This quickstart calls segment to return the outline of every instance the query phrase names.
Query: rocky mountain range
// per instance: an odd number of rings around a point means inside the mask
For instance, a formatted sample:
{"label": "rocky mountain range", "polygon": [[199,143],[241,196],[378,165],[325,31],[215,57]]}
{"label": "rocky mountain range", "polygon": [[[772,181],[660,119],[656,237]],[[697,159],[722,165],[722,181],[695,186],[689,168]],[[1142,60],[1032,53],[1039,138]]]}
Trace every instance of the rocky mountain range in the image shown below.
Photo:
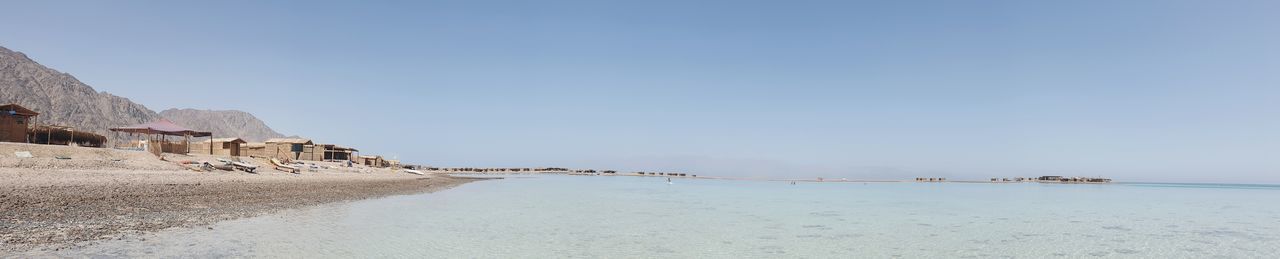
{"label": "rocky mountain range", "polygon": [[259,141],[269,138],[283,136],[249,113],[238,111],[167,110],[163,113],[158,113],[129,99],[104,92],[99,92],[70,75],[41,65],[22,53],[0,46],[0,104],[15,103],[40,113],[36,120],[39,124],[67,126],[108,136],[108,128],[137,124],[165,118],[193,129],[213,131],[216,136],[236,136],[251,141]]}
{"label": "rocky mountain range", "polygon": [[160,116],[180,125],[186,126],[195,129],[205,130],[214,132],[215,136],[238,137],[250,142],[260,142],[270,138],[286,137],[282,134],[274,131],[263,122],[250,113],[234,110],[208,110],[186,109],[168,109],[159,113]]}
{"label": "rocky mountain range", "polygon": [[69,74],[48,68],[28,58],[25,54],[0,47],[0,103],[15,103],[40,113],[37,119],[37,123],[68,126],[105,135],[107,128],[146,122],[159,118],[158,114],[142,105],[133,102],[128,99],[103,92],[98,92]]}

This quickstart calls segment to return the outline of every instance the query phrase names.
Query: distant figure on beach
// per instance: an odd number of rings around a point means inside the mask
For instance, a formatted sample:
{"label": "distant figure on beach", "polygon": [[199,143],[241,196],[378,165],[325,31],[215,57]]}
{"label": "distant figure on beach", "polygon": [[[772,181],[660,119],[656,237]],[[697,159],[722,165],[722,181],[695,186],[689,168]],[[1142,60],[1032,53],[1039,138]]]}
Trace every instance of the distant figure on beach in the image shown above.
{"label": "distant figure on beach", "polygon": [[672,179],[668,177],[667,180],[668,184],[673,184],[672,180],[670,180]]}
{"label": "distant figure on beach", "polygon": [[795,181],[791,181],[791,185],[796,185],[796,182]]}

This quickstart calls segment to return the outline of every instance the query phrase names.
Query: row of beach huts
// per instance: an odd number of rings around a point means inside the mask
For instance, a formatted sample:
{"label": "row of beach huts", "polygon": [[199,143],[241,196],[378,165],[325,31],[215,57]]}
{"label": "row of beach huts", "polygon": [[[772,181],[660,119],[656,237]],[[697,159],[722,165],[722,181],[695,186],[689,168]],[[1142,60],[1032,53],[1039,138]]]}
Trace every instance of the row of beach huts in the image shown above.
{"label": "row of beach huts", "polygon": [[[16,104],[0,104],[0,142],[11,142],[101,148],[109,148],[143,151],[160,156],[165,153],[176,154],[200,154],[224,157],[248,157],[278,160],[290,164],[309,161],[340,162],[380,168],[397,168],[448,173],[510,174],[531,173],[562,173],[574,175],[617,175],[617,170],[573,169],[559,167],[521,168],[443,168],[401,164],[399,160],[388,159],[378,155],[362,155],[360,149],[334,144],[318,143],[310,139],[294,137],[286,138],[273,138],[260,142],[250,142],[237,136],[216,136],[211,132],[191,129],[164,119],[141,124],[110,128],[110,137],[72,127],[37,123],[40,113]],[[684,173],[635,172],[630,175],[647,176],[691,176]]]}
{"label": "row of beach huts", "polygon": [[401,162],[376,155],[360,155],[359,149],[333,144],[318,144],[310,139],[300,138],[274,138],[259,142],[250,142],[238,137],[216,137],[210,132],[190,129],[163,119],[147,123],[111,128],[112,138],[62,125],[40,124],[38,120],[39,113],[17,104],[0,104],[0,142],[9,142],[105,148],[109,146],[120,149],[129,149],[150,152],[158,156],[163,153],[184,154],[205,154],[218,156],[272,158],[287,161],[323,161],[346,162],[373,167],[400,167]]}
{"label": "row of beach huts", "polygon": [[261,142],[248,142],[240,138],[215,138],[198,142],[193,142],[189,148],[191,153],[221,156],[272,158],[293,161],[318,161],[341,162],[350,161],[357,164],[374,167],[400,167],[400,162],[396,160],[386,159],[378,155],[359,155],[359,149],[332,144],[318,144],[309,139],[301,138],[274,138]]}

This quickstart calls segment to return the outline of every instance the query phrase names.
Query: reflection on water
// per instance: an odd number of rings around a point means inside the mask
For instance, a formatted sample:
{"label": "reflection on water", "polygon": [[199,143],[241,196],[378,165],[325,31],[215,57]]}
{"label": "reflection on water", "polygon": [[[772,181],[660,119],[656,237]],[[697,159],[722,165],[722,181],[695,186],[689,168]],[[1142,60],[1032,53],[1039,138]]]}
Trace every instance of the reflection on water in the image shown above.
{"label": "reflection on water", "polygon": [[1063,185],[1059,184],[857,183],[801,183],[700,180],[679,180],[671,186],[662,178],[551,176],[480,182],[433,194],[400,196],[319,207],[220,223],[209,228],[177,229],[131,239],[105,242],[75,251],[58,251],[59,255],[125,257],[463,257],[583,257],[700,257],[734,258],[751,257],[984,258],[996,257],[1229,258],[1280,258],[1280,207],[1272,197],[1280,197],[1280,190],[1231,186],[1216,187],[1158,184]]}
{"label": "reflection on water", "polygon": [[1280,185],[1264,184],[1233,184],[1211,183],[1125,183],[1125,185],[1143,187],[1161,187],[1184,188],[1199,188],[1222,189],[1261,189],[1280,190]]}

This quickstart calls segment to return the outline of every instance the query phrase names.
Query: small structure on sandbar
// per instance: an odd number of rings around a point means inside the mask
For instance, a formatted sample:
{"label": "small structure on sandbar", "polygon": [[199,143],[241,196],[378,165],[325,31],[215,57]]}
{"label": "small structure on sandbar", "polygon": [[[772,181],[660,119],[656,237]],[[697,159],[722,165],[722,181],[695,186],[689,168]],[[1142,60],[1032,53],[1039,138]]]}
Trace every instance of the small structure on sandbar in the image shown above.
{"label": "small structure on sandbar", "polygon": [[1038,182],[1054,183],[1109,183],[1113,180],[1108,178],[1094,177],[1074,177],[1052,176],[1043,176],[1036,178]]}

